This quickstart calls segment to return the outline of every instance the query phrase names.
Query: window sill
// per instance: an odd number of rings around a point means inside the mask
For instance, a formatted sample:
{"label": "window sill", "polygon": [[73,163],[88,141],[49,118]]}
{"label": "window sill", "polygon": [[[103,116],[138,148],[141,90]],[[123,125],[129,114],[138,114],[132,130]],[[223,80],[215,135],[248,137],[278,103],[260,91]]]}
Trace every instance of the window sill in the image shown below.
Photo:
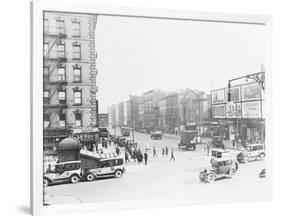
{"label": "window sill", "polygon": [[81,57],[79,58],[72,58],[72,60],[82,60]]}
{"label": "window sill", "polygon": [[73,106],[81,106],[83,104],[81,103],[77,104],[73,104]]}

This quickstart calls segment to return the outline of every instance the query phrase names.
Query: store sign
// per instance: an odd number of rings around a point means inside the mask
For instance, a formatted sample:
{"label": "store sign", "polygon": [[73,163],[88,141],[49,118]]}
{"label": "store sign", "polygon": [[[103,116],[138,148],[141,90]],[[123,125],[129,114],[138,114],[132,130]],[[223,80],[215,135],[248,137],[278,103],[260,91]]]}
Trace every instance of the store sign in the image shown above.
{"label": "store sign", "polygon": [[251,102],[244,102],[242,106],[242,110],[243,118],[260,118],[262,117],[261,112],[261,102],[259,101],[255,101]]}
{"label": "store sign", "polygon": [[226,118],[241,118],[241,103],[238,103],[230,102],[226,104]]}
{"label": "store sign", "polygon": [[225,118],[225,105],[223,104],[221,105],[213,105],[212,110],[213,119],[214,118]]}
{"label": "store sign", "polygon": [[252,84],[250,85],[242,86],[241,91],[242,89],[242,100],[253,100],[260,99],[261,97],[261,87],[257,84]]}
{"label": "store sign", "polygon": [[224,91],[225,93],[224,89],[220,90],[214,91],[212,93],[212,104],[224,103],[225,101],[225,95]]}

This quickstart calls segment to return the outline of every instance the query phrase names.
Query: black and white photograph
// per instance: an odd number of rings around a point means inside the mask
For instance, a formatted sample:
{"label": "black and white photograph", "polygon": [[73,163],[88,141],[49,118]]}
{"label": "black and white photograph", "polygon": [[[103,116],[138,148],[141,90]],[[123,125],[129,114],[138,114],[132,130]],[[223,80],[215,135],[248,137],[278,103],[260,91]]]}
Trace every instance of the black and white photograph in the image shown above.
{"label": "black and white photograph", "polygon": [[257,23],[228,22],[170,19],[111,15],[77,12],[44,11],[43,18],[43,127],[43,159],[44,170],[42,181],[44,188],[43,199],[44,205],[72,204],[135,200],[181,200],[187,204],[201,204],[266,200],[271,198],[270,182],[266,167],[267,160],[266,119],[265,105],[267,101],[266,96],[266,35],[265,26]]}

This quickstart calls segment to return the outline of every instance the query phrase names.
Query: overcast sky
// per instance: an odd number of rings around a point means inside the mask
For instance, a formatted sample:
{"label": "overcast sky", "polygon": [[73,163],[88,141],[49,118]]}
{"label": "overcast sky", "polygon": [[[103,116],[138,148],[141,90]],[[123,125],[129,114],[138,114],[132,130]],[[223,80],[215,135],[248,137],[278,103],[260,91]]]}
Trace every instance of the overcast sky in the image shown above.
{"label": "overcast sky", "polygon": [[97,65],[99,72],[97,78],[98,92],[97,97],[99,101],[100,108],[100,112],[107,112],[108,106],[123,101],[127,100],[130,94],[139,95],[152,89],[161,89],[169,91],[187,88],[202,90],[208,93],[213,89],[226,87],[228,80],[239,76],[260,71],[260,65],[264,63],[265,55],[265,30],[264,26],[259,25],[188,21],[178,20],[112,16],[99,16],[98,17],[96,32],[96,46],[98,54]]}

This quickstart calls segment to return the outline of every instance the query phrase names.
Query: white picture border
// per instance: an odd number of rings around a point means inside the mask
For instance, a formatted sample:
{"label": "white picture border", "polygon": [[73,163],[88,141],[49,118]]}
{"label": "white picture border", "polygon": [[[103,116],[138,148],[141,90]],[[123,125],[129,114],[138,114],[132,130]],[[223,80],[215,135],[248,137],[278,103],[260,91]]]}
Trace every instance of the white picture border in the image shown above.
{"label": "white picture border", "polygon": [[267,85],[266,94],[266,139],[268,155],[266,169],[267,169],[268,187],[272,194],[272,191],[272,134],[272,100],[272,84],[271,45],[271,17],[267,16],[219,13],[203,12],[196,12],[176,10],[157,9],[145,8],[139,8],[119,7],[96,5],[89,3],[82,3],[78,1],[69,1],[65,2],[55,1],[42,1],[36,0],[31,3],[31,123],[31,209],[33,215],[38,215],[54,213],[58,214],[63,213],[69,213],[103,211],[147,208],[151,208],[186,205],[186,202],[178,202],[178,200],[174,200],[163,202],[163,200],[130,201],[114,202],[93,203],[69,205],[65,205],[43,206],[43,186],[42,182],[43,170],[43,129],[42,131],[43,122],[43,93],[42,89],[43,83],[43,48],[43,11],[47,10],[54,11],[93,13],[106,15],[145,17],[165,19],[191,20],[195,21],[214,22],[256,24],[265,25],[267,38],[266,43],[266,79]]}

